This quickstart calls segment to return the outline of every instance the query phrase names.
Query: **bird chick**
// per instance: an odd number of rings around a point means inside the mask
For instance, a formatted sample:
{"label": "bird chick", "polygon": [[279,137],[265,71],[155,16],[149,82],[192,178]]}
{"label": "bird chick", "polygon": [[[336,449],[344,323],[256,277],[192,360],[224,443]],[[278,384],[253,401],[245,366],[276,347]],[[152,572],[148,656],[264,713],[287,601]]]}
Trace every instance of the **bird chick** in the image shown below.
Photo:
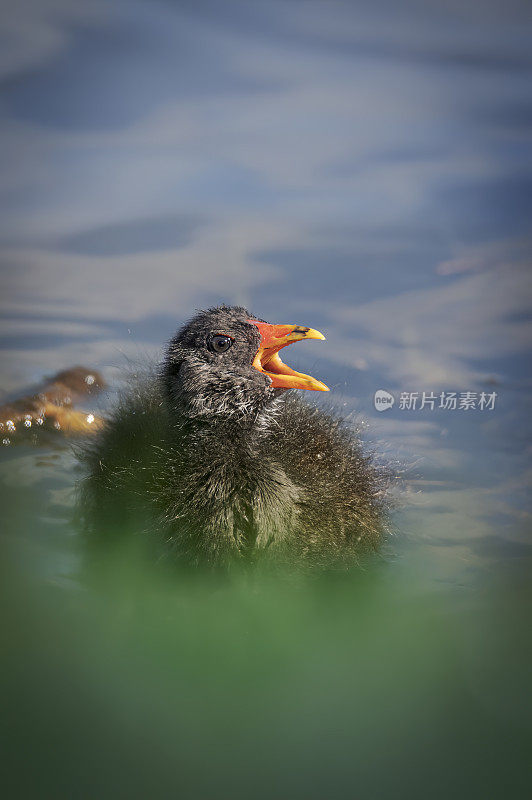
{"label": "bird chick", "polygon": [[338,418],[303,402],[293,389],[329,391],[321,381],[293,370],[282,361],[279,352],[291,343],[305,339],[325,339],[321,333],[308,327],[269,324],[251,315],[245,308],[221,306],[200,312],[171,339],[162,367],[154,374],[135,381],[124,394],[108,421],[81,455],[88,473],[82,486],[82,506],[89,533],[108,539],[127,532],[150,538],[162,552],[191,563],[224,564],[261,557],[317,565],[349,561],[368,548],[375,548],[382,536],[385,483],[381,473],[363,451],[357,435]]}

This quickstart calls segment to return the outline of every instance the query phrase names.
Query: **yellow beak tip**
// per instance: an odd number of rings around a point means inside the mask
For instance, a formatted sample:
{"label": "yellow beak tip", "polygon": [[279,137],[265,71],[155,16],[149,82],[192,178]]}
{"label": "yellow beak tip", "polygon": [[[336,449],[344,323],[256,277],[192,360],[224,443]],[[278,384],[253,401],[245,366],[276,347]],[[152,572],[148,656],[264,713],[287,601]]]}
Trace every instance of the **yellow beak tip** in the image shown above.
{"label": "yellow beak tip", "polygon": [[319,331],[318,331],[314,329],[309,329],[304,338],[312,339],[325,340],[326,337]]}
{"label": "yellow beak tip", "polygon": [[329,387],[320,381],[316,379],[309,377],[309,379],[306,386],[301,388],[306,388],[315,391],[330,391]]}

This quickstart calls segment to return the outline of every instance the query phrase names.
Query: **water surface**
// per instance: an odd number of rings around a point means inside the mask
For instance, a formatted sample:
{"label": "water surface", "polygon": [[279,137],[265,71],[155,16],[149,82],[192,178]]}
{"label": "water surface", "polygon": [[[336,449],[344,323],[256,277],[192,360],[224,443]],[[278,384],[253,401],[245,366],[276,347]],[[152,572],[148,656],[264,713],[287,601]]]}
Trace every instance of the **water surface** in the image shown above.
{"label": "water surface", "polygon": [[[1,448],[9,730],[7,740],[15,790],[11,796],[152,796],[241,794],[248,796],[522,796],[530,721],[526,672],[530,561],[530,231],[532,166],[529,15],[522,3],[419,3],[225,2],[76,3],[59,0],[10,9],[0,70],[2,86],[0,262],[2,266],[2,390],[6,399],[61,368],[80,363],[104,372],[112,388],[94,406],[105,411],[130,360],[158,359],[164,343],[195,309],[223,302],[244,304],[265,320],[318,327],[328,339],[293,347],[289,363],[332,386],[331,400],[354,421],[365,420],[368,445],[403,472],[406,483],[393,521],[396,534],[373,564],[342,577],[263,579],[214,585],[199,578],[174,581],[140,566],[131,553],[101,566],[107,578],[95,586],[80,578],[84,556],[72,518],[77,471],[75,457],[60,441]],[[439,409],[441,393],[473,393],[477,408]],[[373,397],[380,388],[395,396],[393,408],[378,413]],[[417,409],[401,408],[401,393],[419,395]],[[434,407],[419,408],[422,393],[436,397]],[[481,394],[494,395],[493,408],[479,408]]]}

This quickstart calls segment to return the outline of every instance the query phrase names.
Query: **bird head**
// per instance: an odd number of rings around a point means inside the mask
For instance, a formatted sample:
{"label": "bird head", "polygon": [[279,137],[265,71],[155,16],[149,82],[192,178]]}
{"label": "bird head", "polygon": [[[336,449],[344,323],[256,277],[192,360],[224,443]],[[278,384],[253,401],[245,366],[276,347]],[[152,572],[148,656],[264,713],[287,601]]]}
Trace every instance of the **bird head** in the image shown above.
{"label": "bird head", "polygon": [[312,377],[295,371],[282,362],[279,351],[294,342],[306,339],[325,339],[323,335],[314,329],[293,325],[272,325],[251,315],[245,308],[220,306],[199,313],[180,330],[169,344],[164,367],[164,382],[171,404],[187,416],[215,421],[247,417],[253,419],[283,390],[295,388],[328,392],[328,387]]}

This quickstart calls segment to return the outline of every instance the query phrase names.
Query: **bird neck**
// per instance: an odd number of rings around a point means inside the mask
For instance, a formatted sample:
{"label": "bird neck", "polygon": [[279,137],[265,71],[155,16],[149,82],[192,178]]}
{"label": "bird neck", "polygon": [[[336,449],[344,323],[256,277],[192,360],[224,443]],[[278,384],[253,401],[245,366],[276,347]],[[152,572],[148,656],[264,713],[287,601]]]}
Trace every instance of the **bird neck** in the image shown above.
{"label": "bird neck", "polygon": [[179,421],[176,432],[203,458],[215,456],[216,462],[225,455],[228,459],[238,454],[252,454],[275,430],[282,397],[277,397],[264,407],[252,414],[223,416],[224,415],[214,415],[207,417],[195,417],[184,414],[179,415]]}

